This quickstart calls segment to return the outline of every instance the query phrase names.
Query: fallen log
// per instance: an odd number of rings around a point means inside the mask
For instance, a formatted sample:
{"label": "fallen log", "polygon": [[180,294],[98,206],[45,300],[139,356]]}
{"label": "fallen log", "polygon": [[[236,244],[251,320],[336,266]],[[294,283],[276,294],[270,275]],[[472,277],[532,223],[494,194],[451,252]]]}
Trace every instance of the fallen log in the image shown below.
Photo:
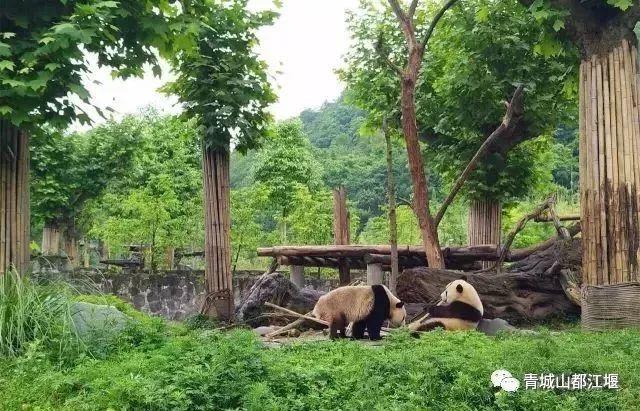
{"label": "fallen log", "polygon": [[502,318],[513,324],[534,323],[541,322],[555,317],[566,318],[575,317],[580,314],[580,308],[569,298],[562,285],[562,270],[569,270],[575,274],[573,284],[580,283],[581,254],[580,239],[556,240],[549,247],[511,265],[508,271],[500,273],[491,272],[465,273],[459,271],[422,268],[406,269],[398,279],[397,291],[399,298],[410,303],[420,303],[428,307],[436,303],[443,289],[449,282],[463,277],[477,289],[484,306],[485,318]]}

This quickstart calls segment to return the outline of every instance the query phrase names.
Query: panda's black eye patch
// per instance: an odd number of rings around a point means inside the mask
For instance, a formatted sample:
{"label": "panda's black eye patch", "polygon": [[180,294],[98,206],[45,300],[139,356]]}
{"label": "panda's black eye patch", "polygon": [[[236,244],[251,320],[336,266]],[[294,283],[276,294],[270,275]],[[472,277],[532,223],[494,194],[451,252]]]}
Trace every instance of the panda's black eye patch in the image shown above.
{"label": "panda's black eye patch", "polygon": [[404,302],[402,301],[401,301],[397,303],[396,306],[398,308],[402,308],[404,306]]}
{"label": "panda's black eye patch", "polygon": [[456,289],[458,293],[462,293],[463,291],[463,286],[460,284],[459,283],[456,287]]}

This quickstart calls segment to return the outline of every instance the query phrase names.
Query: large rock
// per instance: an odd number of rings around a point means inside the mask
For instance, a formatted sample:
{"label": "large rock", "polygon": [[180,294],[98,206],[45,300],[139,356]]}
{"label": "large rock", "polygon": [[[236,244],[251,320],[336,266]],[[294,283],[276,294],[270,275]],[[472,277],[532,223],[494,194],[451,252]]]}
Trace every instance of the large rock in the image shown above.
{"label": "large rock", "polygon": [[92,304],[85,302],[74,302],[71,307],[71,313],[74,325],[76,330],[81,337],[91,336],[98,334],[110,334],[117,333],[123,330],[128,322],[132,319],[113,306]]}
{"label": "large rock", "polygon": [[269,323],[268,319],[260,317],[265,312],[264,302],[270,302],[280,306],[285,307],[302,314],[312,311],[315,304],[319,298],[323,293],[315,290],[303,288],[299,289],[279,272],[262,275],[251,288],[244,300],[239,303],[236,308],[236,320],[245,322],[253,326],[265,325]]}

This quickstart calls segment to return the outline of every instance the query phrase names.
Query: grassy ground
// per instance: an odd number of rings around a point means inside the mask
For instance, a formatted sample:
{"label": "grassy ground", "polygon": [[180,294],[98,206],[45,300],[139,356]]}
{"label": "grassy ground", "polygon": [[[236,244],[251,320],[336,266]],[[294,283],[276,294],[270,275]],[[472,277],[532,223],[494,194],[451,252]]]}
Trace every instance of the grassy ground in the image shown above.
{"label": "grassy ground", "polygon": [[[640,331],[585,333],[575,329],[556,333],[544,332],[534,335],[507,335],[488,337],[476,332],[462,333],[435,332],[415,339],[402,332],[394,333],[378,347],[350,341],[325,341],[286,345],[280,348],[267,348],[249,331],[221,332],[170,325],[138,315],[136,321],[121,334],[89,342],[75,354],[53,355],[37,340],[31,341],[19,356],[0,358],[0,409],[89,409],[202,410],[225,409],[290,410],[340,409],[421,410],[529,409],[550,410],[637,410],[640,406]],[[521,381],[524,373],[619,373],[621,390],[521,390],[512,394],[492,388],[490,374],[498,368],[506,369]]]}

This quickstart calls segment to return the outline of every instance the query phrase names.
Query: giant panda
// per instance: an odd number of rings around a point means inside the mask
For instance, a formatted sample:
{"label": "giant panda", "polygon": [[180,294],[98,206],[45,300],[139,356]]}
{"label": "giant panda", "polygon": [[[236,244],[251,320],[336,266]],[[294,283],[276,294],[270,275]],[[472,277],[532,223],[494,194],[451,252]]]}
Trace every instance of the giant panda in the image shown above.
{"label": "giant panda", "polygon": [[453,281],[446,286],[441,296],[441,301],[436,305],[430,308],[428,317],[419,323],[418,330],[423,331],[428,331],[438,328],[443,328],[446,330],[463,330],[476,329],[483,315],[483,305],[477,292],[473,286],[461,279]]}
{"label": "giant panda", "polygon": [[390,290],[384,285],[373,285],[371,286],[344,286],[336,289],[320,297],[313,310],[313,315],[317,318],[327,321],[330,327],[330,338],[346,337],[345,330],[347,324],[352,323],[352,338],[357,339],[363,339],[365,328],[371,340],[381,340],[380,332],[384,321],[389,319],[394,326],[404,323],[406,316],[406,310],[402,301],[392,294]]}

